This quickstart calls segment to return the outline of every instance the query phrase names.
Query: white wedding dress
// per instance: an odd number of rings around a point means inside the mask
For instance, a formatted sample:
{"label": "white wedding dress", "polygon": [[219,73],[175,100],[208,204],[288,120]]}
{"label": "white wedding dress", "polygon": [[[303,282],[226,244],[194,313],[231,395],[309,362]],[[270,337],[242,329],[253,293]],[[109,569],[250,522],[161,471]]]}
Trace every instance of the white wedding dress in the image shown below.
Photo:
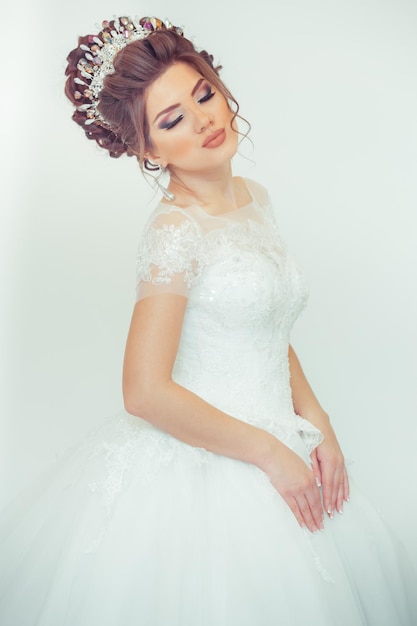
{"label": "white wedding dress", "polygon": [[[0,626],[314,626],[410,626],[417,623],[415,600],[416,582],[404,556],[377,513],[353,486],[344,514],[325,522],[325,532],[313,534],[300,527],[288,507],[259,468],[186,445],[138,418],[124,414],[108,421],[79,446],[67,453],[2,515],[0,530]],[[163,292],[183,294],[188,300],[181,339],[173,375],[174,380],[226,413],[273,433],[308,463],[310,452],[321,442],[321,432],[294,413],[289,382],[288,347],[291,328],[307,299],[303,279],[280,239],[264,189],[247,180],[252,203],[216,218],[196,205],[185,209],[161,203],[149,219],[139,257],[139,299]]]}

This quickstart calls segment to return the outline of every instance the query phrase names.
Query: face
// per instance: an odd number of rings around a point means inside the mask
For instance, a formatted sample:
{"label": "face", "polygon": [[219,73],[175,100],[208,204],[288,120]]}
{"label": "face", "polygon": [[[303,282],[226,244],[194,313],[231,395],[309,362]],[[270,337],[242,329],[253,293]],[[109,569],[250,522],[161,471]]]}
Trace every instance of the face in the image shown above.
{"label": "face", "polygon": [[146,110],[150,131],[151,149],[146,155],[150,160],[179,174],[183,172],[199,172],[216,169],[228,162],[237,150],[238,134],[231,126],[233,115],[224,96],[209,83],[197,70],[185,63],[176,63],[169,68],[147,89]]}

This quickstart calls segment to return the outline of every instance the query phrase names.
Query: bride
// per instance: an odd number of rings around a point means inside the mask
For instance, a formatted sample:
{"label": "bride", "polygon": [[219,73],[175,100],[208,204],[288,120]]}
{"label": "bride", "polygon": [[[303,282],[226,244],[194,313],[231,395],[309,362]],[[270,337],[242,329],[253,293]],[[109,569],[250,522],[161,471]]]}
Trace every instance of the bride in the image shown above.
{"label": "bride", "polygon": [[109,422],[61,460],[53,476],[6,514],[1,531],[1,624],[40,625],[258,626],[315,624],[328,625],[411,625],[416,615],[412,591],[414,574],[380,517],[354,486],[349,486],[343,455],[327,414],[316,399],[290,343],[291,327],[307,301],[303,278],[281,239],[267,191],[256,182],[232,176],[231,160],[238,148],[238,103],[221,80],[209,53],[196,50],[180,29],[154,18],[133,19],[123,17],[104,23],[100,33],[83,37],[68,58],[66,93],[76,108],[73,117],[87,135],[113,156],[134,155],[143,171],[152,173],[163,197],[146,224],[138,260],[137,296],[126,347],[123,386],[126,414]]}

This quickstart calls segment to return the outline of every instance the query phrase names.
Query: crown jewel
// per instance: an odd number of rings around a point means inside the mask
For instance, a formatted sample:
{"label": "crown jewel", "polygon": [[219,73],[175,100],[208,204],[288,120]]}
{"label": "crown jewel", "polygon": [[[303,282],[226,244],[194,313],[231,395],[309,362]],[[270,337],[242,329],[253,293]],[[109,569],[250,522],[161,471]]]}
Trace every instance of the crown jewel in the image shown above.
{"label": "crown jewel", "polygon": [[154,17],[137,18],[133,19],[129,17],[114,18],[111,22],[103,20],[101,33],[96,36],[92,35],[88,36],[88,45],[82,43],[79,47],[84,52],[84,56],[78,61],[77,67],[81,77],[75,77],[74,81],[79,87],[74,96],[77,100],[86,99],[90,101],[77,106],[77,110],[86,113],[85,125],[97,123],[103,126],[108,126],[98,110],[99,95],[103,87],[104,78],[108,75],[114,73],[113,61],[117,53],[129,44],[135,41],[144,39],[157,30],[167,29],[183,35],[182,29],[174,26],[167,20],[163,21]]}

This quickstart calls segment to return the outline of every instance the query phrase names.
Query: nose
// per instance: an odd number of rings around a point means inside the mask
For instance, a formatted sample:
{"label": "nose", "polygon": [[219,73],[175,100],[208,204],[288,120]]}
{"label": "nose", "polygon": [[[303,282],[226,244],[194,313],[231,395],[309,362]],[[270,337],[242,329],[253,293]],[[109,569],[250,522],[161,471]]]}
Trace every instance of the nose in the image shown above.
{"label": "nose", "polygon": [[195,129],[197,133],[201,134],[210,126],[214,123],[214,119],[212,115],[205,111],[204,111],[199,107],[197,107],[195,113]]}

